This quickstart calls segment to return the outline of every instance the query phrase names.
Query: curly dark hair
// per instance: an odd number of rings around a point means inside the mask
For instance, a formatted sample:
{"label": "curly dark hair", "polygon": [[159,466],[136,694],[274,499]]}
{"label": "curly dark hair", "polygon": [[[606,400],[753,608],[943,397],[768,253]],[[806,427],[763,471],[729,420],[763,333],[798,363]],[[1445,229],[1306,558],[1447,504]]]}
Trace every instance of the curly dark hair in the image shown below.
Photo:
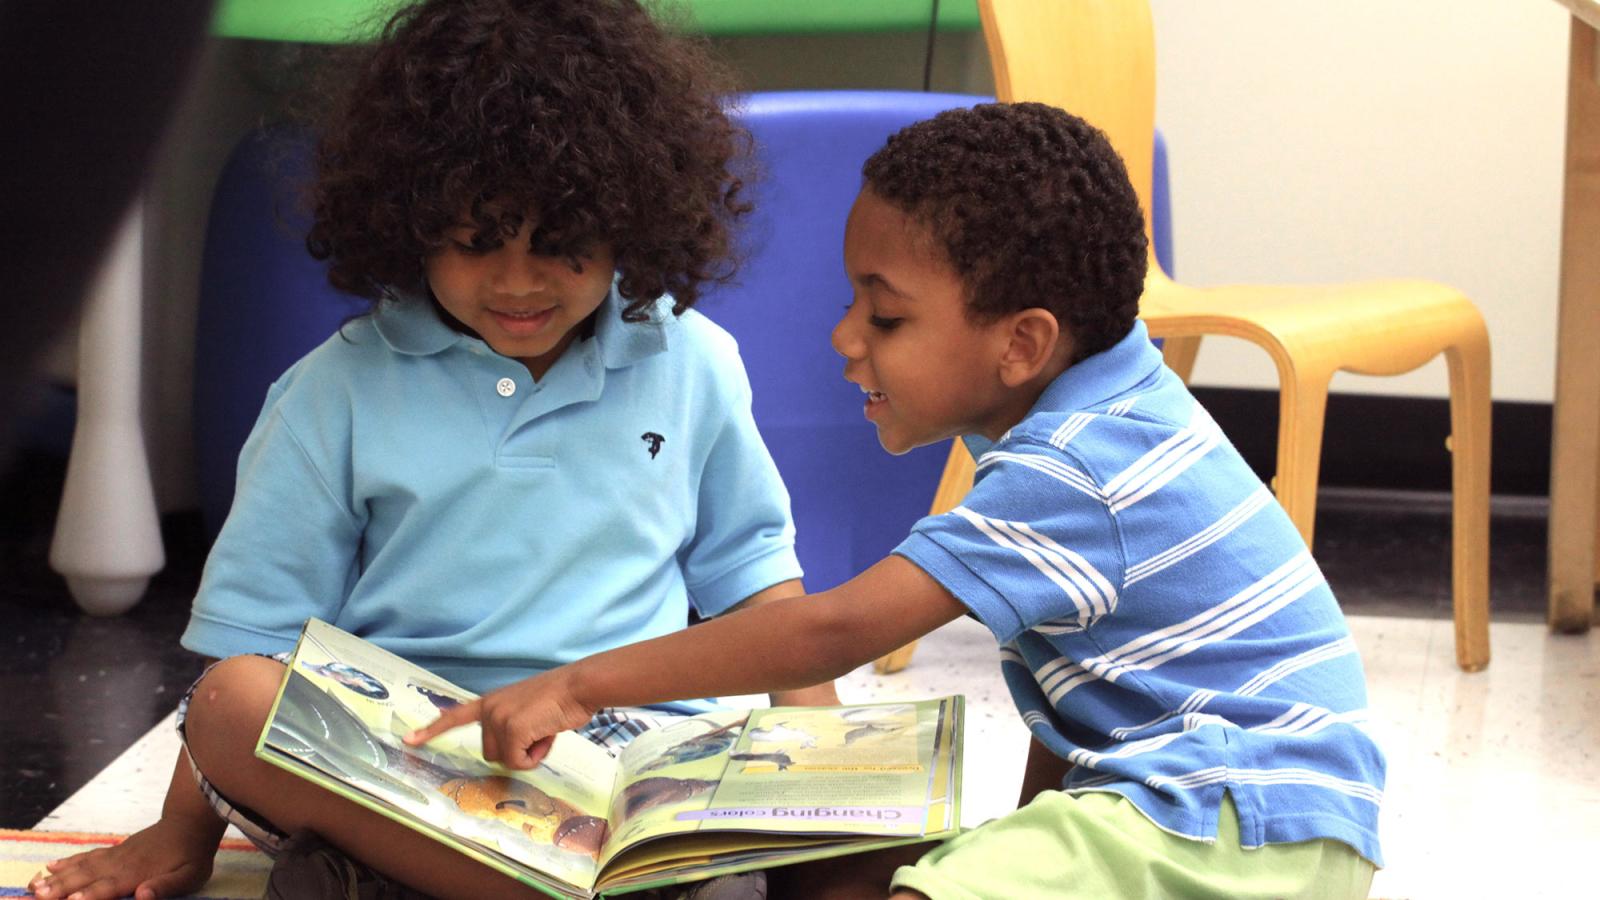
{"label": "curly dark hair", "polygon": [[466,214],[476,227],[475,246],[495,247],[520,229],[524,215],[537,216],[532,250],[577,261],[598,242],[614,248],[625,320],[641,321],[659,295],[671,293],[678,314],[696,302],[703,283],[727,280],[733,273],[730,228],[750,207],[730,166],[748,152],[749,140],[724,114],[719,100],[731,83],[700,42],[668,30],[634,0],[427,0],[394,13],[373,45],[359,50],[347,86],[322,125],[309,201],[314,221],[305,243],[314,257],[329,261],[329,281],[341,291],[378,301],[400,292],[427,293],[422,259],[445,246],[446,232]]}
{"label": "curly dark hair", "polygon": [[985,104],[948,111],[900,130],[864,164],[866,188],[928,229],[966,287],[968,317],[975,321],[992,321],[1008,313],[1034,306],[1050,310],[1075,341],[1074,362],[1110,347],[1129,332],[1137,313],[1148,261],[1143,214],[1122,160],[1101,131],[1061,109],[1039,103]]}

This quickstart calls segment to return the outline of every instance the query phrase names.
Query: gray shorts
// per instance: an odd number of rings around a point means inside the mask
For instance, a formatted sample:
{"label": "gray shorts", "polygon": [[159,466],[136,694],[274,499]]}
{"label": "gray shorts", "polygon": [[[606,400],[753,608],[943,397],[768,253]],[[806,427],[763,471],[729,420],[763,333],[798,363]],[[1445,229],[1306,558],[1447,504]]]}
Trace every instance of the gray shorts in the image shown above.
{"label": "gray shorts", "polygon": [[[176,717],[178,735],[185,745],[185,755],[200,791],[214,811],[227,822],[235,827],[253,844],[269,856],[276,856],[289,836],[264,816],[247,807],[230,800],[213,786],[187,753],[184,723],[189,703],[195,689],[216,664],[212,663],[185,693],[178,707]],[[636,736],[681,716],[675,713],[656,709],[632,707],[604,708],[577,732],[615,755]],[[277,654],[256,654],[286,664],[290,654],[286,652]]]}

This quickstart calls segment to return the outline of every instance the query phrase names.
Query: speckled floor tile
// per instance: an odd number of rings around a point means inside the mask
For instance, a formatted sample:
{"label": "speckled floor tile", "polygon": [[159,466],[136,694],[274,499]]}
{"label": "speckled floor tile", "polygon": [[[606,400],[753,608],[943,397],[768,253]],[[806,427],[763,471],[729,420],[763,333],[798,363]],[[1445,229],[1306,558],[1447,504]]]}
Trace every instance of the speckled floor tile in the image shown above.
{"label": "speckled floor tile", "polygon": [[[1600,686],[1600,631],[1581,636],[1553,635],[1540,624],[1496,623],[1491,630],[1493,659],[1487,671],[1467,675],[1454,666],[1451,625],[1447,620],[1351,619],[1369,671],[1374,728],[1383,737],[1389,757],[1389,777],[1380,827],[1389,865],[1373,882],[1374,898],[1475,897],[1571,897],[1588,855],[1600,842]],[[1421,652],[1420,678],[1393,683],[1390,672],[1415,670]],[[1377,648],[1385,648],[1395,659],[1385,659]]]}

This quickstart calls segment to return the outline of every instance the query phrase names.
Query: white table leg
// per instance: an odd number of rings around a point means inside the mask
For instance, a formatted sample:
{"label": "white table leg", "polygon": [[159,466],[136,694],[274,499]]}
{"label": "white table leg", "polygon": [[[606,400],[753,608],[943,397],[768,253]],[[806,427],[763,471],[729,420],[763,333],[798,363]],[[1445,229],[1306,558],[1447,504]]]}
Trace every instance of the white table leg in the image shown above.
{"label": "white table leg", "polygon": [[165,562],[140,416],[142,283],[142,203],[136,202],[120,229],[87,298],[79,338],[77,419],[62,499],[49,557],[52,568],[65,576],[70,592],[83,611],[99,616],[124,613],[142,598],[150,578]]}

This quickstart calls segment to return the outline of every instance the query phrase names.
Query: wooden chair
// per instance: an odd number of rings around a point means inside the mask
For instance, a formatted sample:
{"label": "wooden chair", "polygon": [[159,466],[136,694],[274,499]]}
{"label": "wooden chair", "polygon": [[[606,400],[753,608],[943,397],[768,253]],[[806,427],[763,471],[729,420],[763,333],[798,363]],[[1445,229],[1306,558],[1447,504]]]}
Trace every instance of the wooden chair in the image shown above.
{"label": "wooden chair", "polygon": [[[1335,370],[1390,376],[1411,371],[1443,353],[1449,370],[1453,480],[1453,589],[1456,660],[1461,669],[1474,672],[1488,665],[1488,531],[1490,439],[1490,353],[1486,328],[1478,309],[1457,290],[1428,281],[1398,280],[1319,286],[1231,286],[1197,289],[1174,283],[1152,260],[1140,311],[1153,337],[1163,338],[1167,364],[1187,380],[1202,335],[1242,337],[1264,348],[1277,366],[1281,391],[1275,493],[1309,546],[1312,536],[1327,387]],[[1147,0],[978,0],[999,100],[1045,102],[1065,109],[1100,127],[1123,157],[1141,201],[1150,197],[1150,158],[1155,99],[1155,64],[1152,20]],[[970,485],[971,464],[957,443],[939,494],[957,502]],[[893,671],[909,662],[910,646],[879,660],[880,671]]]}

